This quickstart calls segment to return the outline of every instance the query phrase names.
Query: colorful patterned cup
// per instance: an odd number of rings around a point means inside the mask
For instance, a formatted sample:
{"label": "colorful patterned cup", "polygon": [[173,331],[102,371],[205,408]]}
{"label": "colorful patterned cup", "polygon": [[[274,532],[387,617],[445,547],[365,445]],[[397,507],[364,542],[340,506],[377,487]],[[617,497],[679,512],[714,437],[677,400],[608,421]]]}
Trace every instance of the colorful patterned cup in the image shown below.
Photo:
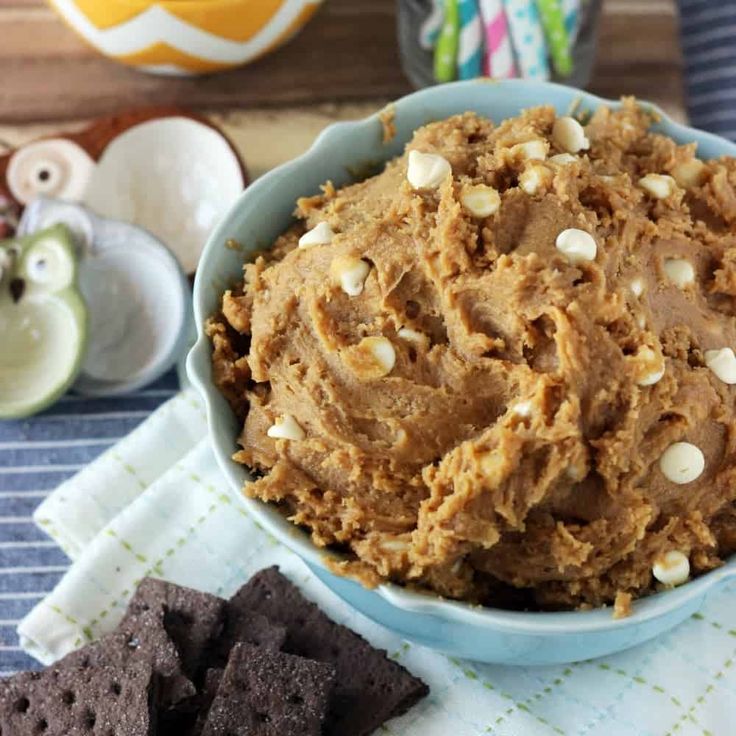
{"label": "colorful patterned cup", "polygon": [[[440,81],[471,78],[479,74],[474,55],[477,36],[471,11],[466,14],[466,23],[446,23],[452,13],[442,12],[442,8],[474,6],[479,12],[483,30],[482,73],[495,79],[505,79],[518,76],[537,81],[548,79],[584,89],[590,79],[596,48],[598,23],[603,0],[398,0],[398,34],[403,68],[410,81],[417,88],[430,86]],[[454,49],[454,58],[444,58]],[[464,41],[470,43],[463,53]]]}
{"label": "colorful patterned cup", "polygon": [[322,0],[49,0],[50,4],[73,30],[104,55],[141,70],[159,74],[184,75],[206,74],[243,65],[266,54],[287,41],[303,27],[321,4]]}

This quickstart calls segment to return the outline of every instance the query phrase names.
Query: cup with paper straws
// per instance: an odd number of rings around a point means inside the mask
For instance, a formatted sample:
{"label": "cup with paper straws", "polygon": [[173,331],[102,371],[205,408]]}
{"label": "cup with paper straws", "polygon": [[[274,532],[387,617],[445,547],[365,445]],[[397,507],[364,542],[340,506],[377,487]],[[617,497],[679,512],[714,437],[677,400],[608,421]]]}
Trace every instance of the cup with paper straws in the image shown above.
{"label": "cup with paper straws", "polygon": [[498,79],[521,77],[537,80],[554,80],[581,87],[589,81],[595,48],[597,22],[601,4],[601,0],[399,0],[399,35],[405,72],[416,86],[487,76]]}

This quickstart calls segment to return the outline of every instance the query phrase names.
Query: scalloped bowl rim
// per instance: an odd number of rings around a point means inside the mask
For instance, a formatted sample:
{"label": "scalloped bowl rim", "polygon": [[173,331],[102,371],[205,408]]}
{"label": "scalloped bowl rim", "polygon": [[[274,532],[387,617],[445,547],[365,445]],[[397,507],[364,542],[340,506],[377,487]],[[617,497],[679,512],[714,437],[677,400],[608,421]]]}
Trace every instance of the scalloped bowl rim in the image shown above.
{"label": "scalloped bowl rim", "polygon": [[[234,437],[229,448],[217,441],[216,433],[230,433],[221,410],[224,399],[210,379],[210,340],[204,333],[204,295],[207,287],[199,276],[201,265],[223,246],[231,221],[244,203],[258,194],[267,192],[272,183],[297,171],[318,157],[330,154],[329,147],[334,136],[372,134],[383,110],[360,120],[333,123],[325,128],[306,152],[268,172],[251,184],[239,197],[211,235],[202,254],[194,289],[194,310],[198,338],[188,357],[187,370],[192,383],[204,399],[210,436],[217,461],[229,481],[231,489],[254,518],[270,533],[307,562],[330,571],[326,563],[327,558],[342,559],[340,555],[317,548],[303,531],[299,530],[270,505],[242,494],[242,476],[245,470],[230,458],[235,448]],[[721,567],[700,576],[679,587],[634,600],[632,616],[616,620],[612,618],[610,606],[581,611],[542,612],[510,611],[445,599],[431,593],[409,589],[390,583],[381,584],[372,591],[394,607],[463,624],[513,633],[570,635],[630,627],[664,616],[684,606],[722,582],[736,577],[736,555]],[[492,81],[483,79],[435,86],[409,94],[392,103],[394,110],[421,102],[455,89],[481,85],[509,90],[534,88],[539,90],[539,104],[545,104],[545,91],[580,100],[587,107],[607,106],[618,107],[619,102],[556,84],[516,80]],[[640,104],[654,111],[660,118],[658,125],[666,129],[667,134],[679,140],[705,142],[721,150],[718,155],[736,155],[736,145],[715,135],[694,129],[674,121],[655,104],[640,100]]]}

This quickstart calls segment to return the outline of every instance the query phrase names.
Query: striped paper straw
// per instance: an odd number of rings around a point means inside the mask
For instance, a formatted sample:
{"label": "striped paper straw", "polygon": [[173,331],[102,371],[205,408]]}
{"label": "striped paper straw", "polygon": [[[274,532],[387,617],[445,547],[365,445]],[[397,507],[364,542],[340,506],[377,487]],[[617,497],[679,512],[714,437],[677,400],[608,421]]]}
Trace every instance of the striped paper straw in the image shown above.
{"label": "striped paper straw", "polygon": [[435,77],[438,82],[445,82],[452,81],[456,74],[456,65],[459,40],[459,17],[458,0],[444,0],[444,21],[435,49],[434,63]]}
{"label": "striped paper straw", "polygon": [[550,78],[550,71],[547,59],[547,49],[544,34],[536,4],[531,0],[503,0],[513,45],[521,75],[526,78],[537,80],[545,80]]}
{"label": "striped paper straw", "polygon": [[568,77],[572,72],[572,59],[568,37],[565,27],[564,15],[559,0],[536,0],[541,20],[553,65],[558,75],[562,77]]}
{"label": "striped paper straw", "polygon": [[444,17],[443,0],[432,0],[432,8],[428,17],[421,26],[420,31],[420,46],[426,50],[430,50],[434,48],[437,42],[443,23]]}
{"label": "striped paper straw", "polygon": [[481,20],[476,0],[459,0],[459,10],[460,26],[459,45],[457,62],[458,66],[458,75],[461,80],[473,79],[481,75],[483,59],[482,30]]}
{"label": "striped paper straw", "polygon": [[580,26],[581,14],[581,0],[562,0],[562,10],[564,17],[565,28],[567,32],[571,48],[576,41]]}
{"label": "striped paper straw", "polygon": [[516,76],[516,71],[506,17],[501,0],[480,0],[480,8],[483,24],[485,29],[486,73],[495,78],[510,78]]}

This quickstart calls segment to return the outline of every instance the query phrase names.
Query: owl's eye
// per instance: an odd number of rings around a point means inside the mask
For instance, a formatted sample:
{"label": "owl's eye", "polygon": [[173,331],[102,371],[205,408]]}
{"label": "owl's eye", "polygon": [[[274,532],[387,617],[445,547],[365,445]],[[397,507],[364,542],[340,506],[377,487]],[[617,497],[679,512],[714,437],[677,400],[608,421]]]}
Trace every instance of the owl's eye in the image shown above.
{"label": "owl's eye", "polygon": [[60,138],[43,140],[24,146],[11,155],[7,170],[7,184],[16,200],[25,205],[40,195],[71,201],[80,201],[83,197],[95,165],[93,161],[83,148],[69,140]]}
{"label": "owl's eye", "polygon": [[31,247],[24,255],[19,275],[32,284],[45,290],[58,290],[67,286],[72,281],[74,266],[73,260],[67,250],[53,237],[49,234]]}
{"label": "owl's eye", "polygon": [[56,161],[50,160],[39,160],[33,163],[30,173],[30,179],[37,192],[41,194],[54,192],[62,183],[63,173],[62,168]]}
{"label": "owl's eye", "polygon": [[48,259],[45,255],[31,255],[28,259],[26,265],[26,270],[29,278],[33,281],[40,284],[46,284],[53,280],[54,276],[51,266]]}
{"label": "owl's eye", "polygon": [[2,250],[0,253],[0,282],[2,281],[6,273],[9,272],[11,264],[11,257],[8,251]]}

